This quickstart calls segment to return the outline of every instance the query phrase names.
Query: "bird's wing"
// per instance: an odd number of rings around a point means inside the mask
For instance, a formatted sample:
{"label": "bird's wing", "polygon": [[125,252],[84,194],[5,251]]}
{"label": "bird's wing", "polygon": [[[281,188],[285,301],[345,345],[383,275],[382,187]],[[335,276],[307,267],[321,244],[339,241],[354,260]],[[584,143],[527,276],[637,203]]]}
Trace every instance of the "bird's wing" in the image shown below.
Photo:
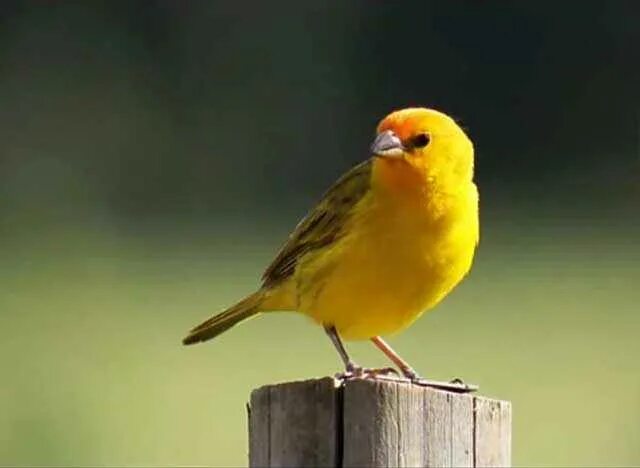
{"label": "bird's wing", "polygon": [[344,225],[353,212],[353,208],[363,197],[367,192],[370,186],[371,166],[371,160],[367,160],[354,167],[340,178],[323,196],[319,203],[300,221],[279,252],[277,256],[263,274],[264,287],[269,287],[279,283],[293,274],[300,259],[308,253],[332,243],[342,235]]}

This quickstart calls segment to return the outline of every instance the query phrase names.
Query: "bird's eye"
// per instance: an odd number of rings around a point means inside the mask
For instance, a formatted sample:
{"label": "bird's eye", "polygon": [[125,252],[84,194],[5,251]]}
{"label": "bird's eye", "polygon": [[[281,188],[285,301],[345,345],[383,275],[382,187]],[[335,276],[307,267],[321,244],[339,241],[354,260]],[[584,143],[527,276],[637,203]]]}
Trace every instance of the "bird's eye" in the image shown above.
{"label": "bird's eye", "polygon": [[415,148],[422,148],[428,145],[430,141],[430,139],[429,135],[425,133],[422,133],[412,138],[411,142],[411,146]]}

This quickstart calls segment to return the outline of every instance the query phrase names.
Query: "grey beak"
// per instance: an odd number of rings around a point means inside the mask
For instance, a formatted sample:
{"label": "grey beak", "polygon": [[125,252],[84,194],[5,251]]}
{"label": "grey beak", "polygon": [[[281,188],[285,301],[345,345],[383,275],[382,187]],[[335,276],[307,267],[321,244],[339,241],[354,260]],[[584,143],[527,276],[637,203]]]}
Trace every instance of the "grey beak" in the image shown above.
{"label": "grey beak", "polygon": [[405,149],[400,139],[396,136],[394,132],[390,130],[387,130],[377,135],[370,149],[372,154],[378,156],[385,157],[389,156],[390,157],[402,155]]}

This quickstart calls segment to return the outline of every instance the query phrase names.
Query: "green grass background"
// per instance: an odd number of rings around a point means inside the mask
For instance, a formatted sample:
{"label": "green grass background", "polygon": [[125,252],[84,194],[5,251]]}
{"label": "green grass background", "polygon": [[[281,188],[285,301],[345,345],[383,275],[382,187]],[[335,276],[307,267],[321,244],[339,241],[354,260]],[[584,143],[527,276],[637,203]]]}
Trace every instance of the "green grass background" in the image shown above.
{"label": "green grass background", "polygon": [[[179,341],[190,326],[250,291],[294,219],[277,223],[260,220],[250,227],[231,220],[224,230],[211,226],[153,226],[136,232],[52,230],[28,232],[5,241],[2,247],[0,310],[0,465],[245,465],[247,442],[245,403],[252,388],[268,383],[328,375],[340,370],[338,358],[322,331],[301,316],[282,313],[253,319],[208,345],[186,348]],[[628,465],[640,462],[640,341],[638,228],[613,229],[607,222],[596,228],[587,220],[544,223],[504,217],[510,222],[494,223],[485,232],[472,274],[437,310],[422,317],[413,327],[390,342],[425,375],[438,379],[460,377],[480,385],[482,394],[514,402],[513,454],[516,465]],[[349,345],[357,360],[371,366],[387,364],[367,342]]]}

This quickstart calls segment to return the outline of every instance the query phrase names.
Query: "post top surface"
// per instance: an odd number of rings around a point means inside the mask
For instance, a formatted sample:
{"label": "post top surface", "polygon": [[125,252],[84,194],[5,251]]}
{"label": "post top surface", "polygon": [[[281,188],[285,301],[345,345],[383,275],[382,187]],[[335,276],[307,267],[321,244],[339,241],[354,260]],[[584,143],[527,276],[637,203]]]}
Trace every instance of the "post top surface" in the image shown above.
{"label": "post top surface", "polygon": [[488,396],[482,395],[475,392],[466,392],[462,393],[441,388],[415,384],[406,379],[400,378],[381,377],[373,379],[371,378],[354,378],[346,380],[339,379],[331,376],[321,377],[268,384],[255,388],[252,393],[263,391],[267,389],[278,389],[287,388],[294,389],[297,387],[303,388],[312,385],[324,387],[343,388],[356,386],[363,388],[369,387],[372,388],[388,386],[398,386],[402,388],[406,388],[410,391],[421,392],[449,395],[459,397],[474,398],[488,402],[493,402],[511,405],[510,401]]}

